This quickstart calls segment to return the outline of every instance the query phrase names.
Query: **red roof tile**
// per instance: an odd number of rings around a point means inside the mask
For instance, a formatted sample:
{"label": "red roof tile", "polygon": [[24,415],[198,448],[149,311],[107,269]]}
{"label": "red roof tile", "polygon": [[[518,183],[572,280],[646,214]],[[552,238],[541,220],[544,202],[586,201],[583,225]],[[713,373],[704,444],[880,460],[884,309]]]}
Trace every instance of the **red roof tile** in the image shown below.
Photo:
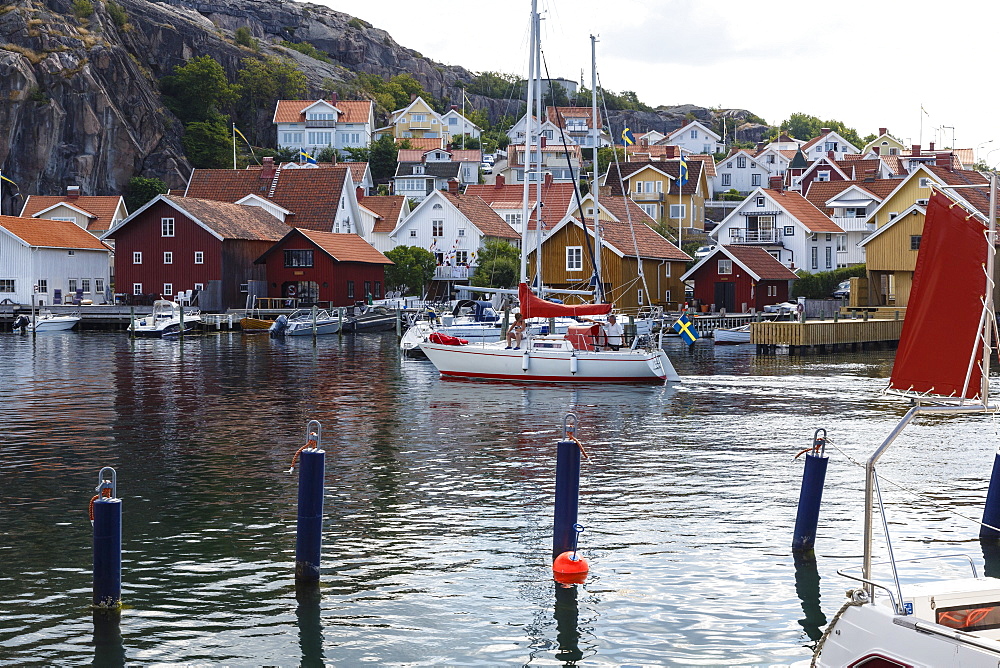
{"label": "red roof tile", "polygon": [[[324,100],[343,112],[339,117],[338,123],[368,123],[373,106],[373,102],[366,100],[339,100],[335,103],[329,100]],[[273,123],[305,123],[305,118],[304,110],[318,100],[278,100],[273,119]]]}
{"label": "red roof tile", "polygon": [[763,248],[743,245],[728,245],[723,247],[749,270],[764,280],[793,280],[799,277],[775,258]]}
{"label": "red roof tile", "polygon": [[23,206],[21,213],[21,217],[32,217],[41,212],[58,204],[65,204],[85,211],[94,217],[87,220],[87,230],[106,231],[113,226],[115,213],[122,201],[122,196],[81,196],[71,199],[64,196],[47,196],[29,195]]}
{"label": "red roof tile", "polygon": [[53,248],[80,249],[89,249],[109,251],[110,247],[82,228],[70,221],[58,221],[41,218],[16,217],[12,216],[0,216],[0,226],[7,230],[30,246]]}
{"label": "red roof tile", "polygon": [[394,263],[358,235],[326,232],[312,230],[296,229],[295,231],[308,238],[337,261],[344,262],[360,262],[390,265]]}
{"label": "red roof tile", "polygon": [[[573,205],[575,188],[573,183],[551,183],[542,187],[542,221],[545,229],[552,229],[567,213]],[[485,184],[470,184],[466,189],[465,194],[479,197],[493,208],[513,208],[503,205],[516,204],[515,208],[520,208],[523,200],[523,184],[507,184],[500,186]],[[532,186],[529,195],[530,206],[534,207],[534,203],[537,198],[537,186]],[[533,212],[529,220],[528,230],[535,229],[536,216]]]}
{"label": "red roof tile", "polygon": [[768,195],[792,216],[806,227],[810,232],[844,233],[844,230],[834,223],[832,219],[826,215],[810,202],[798,193],[784,190],[762,189]]}
{"label": "red roof tile", "polygon": [[406,200],[406,196],[396,195],[388,196],[368,196],[359,198],[359,204],[380,216],[375,222],[372,232],[379,233],[390,233],[397,225],[402,207]]}
{"label": "red roof tile", "polygon": [[[620,251],[623,255],[635,257],[637,247],[639,255],[644,258],[688,261],[692,258],[654,230],[648,225],[655,222],[634,202],[626,197],[612,197],[599,198],[599,203],[618,219],[619,221],[601,220],[602,238]],[[626,205],[631,213],[631,227],[626,210]],[[588,229],[593,229],[592,219],[587,222]]]}
{"label": "red roof tile", "polygon": [[560,128],[564,127],[565,119],[572,118],[587,118],[589,128],[602,128],[602,118],[599,109],[596,116],[596,123],[592,123],[592,109],[590,106],[584,107],[560,107],[548,106],[545,115],[547,121],[551,122]]}
{"label": "red roof tile", "polygon": [[458,208],[461,213],[486,236],[507,239],[519,239],[520,235],[502,218],[490,208],[488,204],[479,197],[467,193],[461,195],[441,191],[443,195]]}

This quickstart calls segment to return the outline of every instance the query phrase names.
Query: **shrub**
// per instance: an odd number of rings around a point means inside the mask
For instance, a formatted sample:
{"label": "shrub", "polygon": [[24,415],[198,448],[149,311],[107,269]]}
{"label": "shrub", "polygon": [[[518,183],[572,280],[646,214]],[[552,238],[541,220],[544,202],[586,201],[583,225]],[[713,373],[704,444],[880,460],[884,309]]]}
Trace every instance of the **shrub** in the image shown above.
{"label": "shrub", "polygon": [[314,59],[329,63],[333,60],[324,52],[318,49],[310,43],[306,42],[295,43],[286,40],[281,42],[281,46],[297,51]]}
{"label": "shrub", "polygon": [[114,2],[107,2],[106,9],[110,17],[118,28],[124,28],[128,22],[128,17],[124,8],[120,5]]}
{"label": "shrub", "polygon": [[366,27],[364,22],[357,18],[352,18],[348,23],[349,26],[356,29],[362,29]]}
{"label": "shrub", "polygon": [[256,40],[253,38],[249,28],[245,26],[238,27],[234,34],[234,40],[236,44],[253,49],[257,48]]}
{"label": "shrub", "polygon": [[857,265],[826,272],[811,273],[805,272],[800,273],[799,278],[793,285],[792,292],[793,297],[801,296],[814,299],[823,299],[828,297],[836,290],[839,283],[852,277],[864,277],[866,273],[865,265]]}
{"label": "shrub", "polygon": [[74,15],[78,18],[86,18],[92,15],[94,11],[93,3],[88,0],[74,0],[72,7]]}

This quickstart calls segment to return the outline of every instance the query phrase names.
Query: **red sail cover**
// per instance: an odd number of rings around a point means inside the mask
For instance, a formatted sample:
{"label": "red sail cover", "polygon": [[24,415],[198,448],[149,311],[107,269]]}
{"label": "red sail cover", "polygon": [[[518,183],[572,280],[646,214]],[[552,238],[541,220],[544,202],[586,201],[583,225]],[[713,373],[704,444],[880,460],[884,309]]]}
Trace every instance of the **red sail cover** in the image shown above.
{"label": "red sail cover", "polygon": [[519,307],[521,315],[526,318],[538,317],[542,318],[561,317],[570,317],[609,314],[612,308],[612,304],[583,304],[575,305],[557,304],[540,298],[533,294],[525,283],[520,283],[519,288]]}
{"label": "red sail cover", "polygon": [[964,398],[977,398],[981,391],[982,342],[979,333],[987,282],[985,272],[988,248],[983,222],[937,191],[929,201],[913,279],[912,288],[890,382],[890,389],[942,396],[962,397],[971,358],[975,359]]}

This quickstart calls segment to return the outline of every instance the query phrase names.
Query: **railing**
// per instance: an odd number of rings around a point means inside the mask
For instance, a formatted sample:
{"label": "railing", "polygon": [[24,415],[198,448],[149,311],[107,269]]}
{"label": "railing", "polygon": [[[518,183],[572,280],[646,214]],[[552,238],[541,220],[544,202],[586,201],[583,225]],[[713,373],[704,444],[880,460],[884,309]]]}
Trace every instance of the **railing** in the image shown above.
{"label": "railing", "polygon": [[413,121],[411,120],[408,125],[410,130],[431,130],[431,125],[429,121]]}
{"label": "railing", "polygon": [[471,276],[475,269],[474,267],[462,266],[446,266],[436,266],[435,271],[434,280],[463,280],[467,279]]}
{"label": "railing", "polygon": [[325,119],[321,120],[306,120],[305,124],[307,128],[335,128],[337,125],[337,121],[330,119]]}
{"label": "railing", "polygon": [[758,244],[782,244],[781,237],[777,230],[754,230],[730,229],[731,235],[729,241],[735,243]]}
{"label": "railing", "polygon": [[646,202],[657,201],[663,201],[664,195],[662,192],[651,193],[639,192],[631,192],[631,199],[634,201],[642,201]]}
{"label": "railing", "polygon": [[875,224],[864,217],[833,217],[833,221],[844,230],[847,232],[873,232],[875,229]]}

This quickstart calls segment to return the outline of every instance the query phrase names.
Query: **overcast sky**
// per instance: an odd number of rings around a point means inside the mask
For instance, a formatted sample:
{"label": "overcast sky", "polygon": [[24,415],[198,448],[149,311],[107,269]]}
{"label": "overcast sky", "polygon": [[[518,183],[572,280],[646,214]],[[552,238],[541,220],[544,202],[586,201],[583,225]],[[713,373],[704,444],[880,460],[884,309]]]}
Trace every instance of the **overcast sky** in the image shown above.
{"label": "overcast sky", "polygon": [[[775,125],[796,111],[841,121],[864,136],[883,127],[906,144],[937,142],[940,146],[979,148],[978,157],[1000,164],[1000,124],[995,121],[1000,94],[990,90],[998,76],[985,70],[997,51],[999,10],[996,3],[956,0],[941,3],[846,0],[829,3],[805,3],[789,0],[694,2],[690,0],[538,0],[543,17],[542,45],[551,75],[579,81],[582,69],[590,86],[590,34],[598,35],[597,62],[601,84],[611,91],[634,90],[647,105],[684,104],[745,108]],[[530,0],[441,2],[422,5],[404,0],[380,0],[372,5],[342,0],[322,0],[322,4],[357,16],[390,33],[397,42],[439,62],[479,71],[500,71],[524,76],[527,71],[527,43]]]}

